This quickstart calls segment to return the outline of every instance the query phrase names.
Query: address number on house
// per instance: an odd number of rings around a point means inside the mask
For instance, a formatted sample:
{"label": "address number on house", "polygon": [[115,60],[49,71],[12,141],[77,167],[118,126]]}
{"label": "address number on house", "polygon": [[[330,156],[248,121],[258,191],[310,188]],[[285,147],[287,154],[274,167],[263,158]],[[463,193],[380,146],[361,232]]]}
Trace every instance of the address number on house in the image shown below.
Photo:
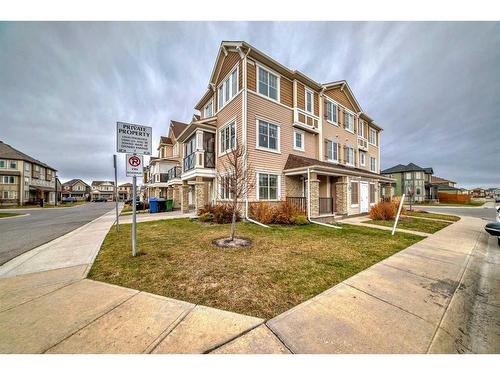
{"label": "address number on house", "polygon": [[152,155],[152,127],[135,124],[121,122],[117,122],[117,152],[142,155]]}

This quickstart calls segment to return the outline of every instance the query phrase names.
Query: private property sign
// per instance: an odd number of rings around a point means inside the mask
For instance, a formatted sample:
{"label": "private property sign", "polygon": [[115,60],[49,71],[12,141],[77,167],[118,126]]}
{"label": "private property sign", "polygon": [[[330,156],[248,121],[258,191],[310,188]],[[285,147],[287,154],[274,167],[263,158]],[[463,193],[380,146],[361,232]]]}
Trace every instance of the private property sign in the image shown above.
{"label": "private property sign", "polygon": [[129,177],[141,177],[143,174],[143,157],[144,156],[140,155],[126,154],[126,176]]}
{"label": "private property sign", "polygon": [[152,128],[147,126],[140,125],[121,122],[117,122],[117,152],[142,155],[152,155]]}

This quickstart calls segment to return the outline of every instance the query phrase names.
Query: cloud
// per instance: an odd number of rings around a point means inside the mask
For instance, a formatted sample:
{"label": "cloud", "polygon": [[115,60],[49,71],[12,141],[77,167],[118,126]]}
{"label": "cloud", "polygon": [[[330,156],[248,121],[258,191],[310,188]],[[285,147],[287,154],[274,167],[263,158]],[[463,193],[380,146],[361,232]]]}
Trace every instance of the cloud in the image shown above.
{"label": "cloud", "polygon": [[108,179],[112,176],[112,155],[115,150],[115,121],[135,122],[152,126],[155,143],[166,132],[170,119],[189,121],[194,106],[205,90],[221,40],[245,40],[290,68],[300,70],[318,82],[346,79],[366,112],[384,128],[382,139],[382,167],[411,162],[433,167],[436,174],[459,182],[462,186],[485,185],[500,185],[500,23],[412,22],[189,22],[2,22],[0,26],[0,139],[58,169],[61,178]]}

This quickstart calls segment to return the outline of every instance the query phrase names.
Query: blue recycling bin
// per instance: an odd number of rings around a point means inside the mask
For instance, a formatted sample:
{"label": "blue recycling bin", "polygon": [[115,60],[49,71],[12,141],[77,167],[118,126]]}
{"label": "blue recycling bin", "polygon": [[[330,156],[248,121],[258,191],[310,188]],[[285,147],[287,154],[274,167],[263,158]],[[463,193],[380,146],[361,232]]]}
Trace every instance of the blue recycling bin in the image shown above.
{"label": "blue recycling bin", "polygon": [[158,202],[157,198],[150,198],[149,201],[149,207],[150,213],[158,213]]}

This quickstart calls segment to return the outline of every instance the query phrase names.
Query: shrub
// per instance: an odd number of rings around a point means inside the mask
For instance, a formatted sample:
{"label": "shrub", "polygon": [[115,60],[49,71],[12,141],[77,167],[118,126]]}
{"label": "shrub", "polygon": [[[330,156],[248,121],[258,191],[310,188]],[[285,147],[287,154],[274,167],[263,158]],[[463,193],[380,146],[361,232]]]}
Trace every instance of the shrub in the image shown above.
{"label": "shrub", "polygon": [[214,215],[211,213],[207,212],[198,216],[198,220],[201,222],[212,222],[214,219]]}
{"label": "shrub", "polygon": [[293,224],[292,218],[300,213],[296,206],[289,203],[285,201],[286,202],[280,202],[273,210],[273,224],[279,224],[288,225]]}
{"label": "shrub", "polygon": [[309,222],[306,216],[302,214],[299,214],[295,215],[291,218],[292,224],[297,225],[305,225],[309,223]]}
{"label": "shrub", "polygon": [[[207,214],[211,214],[214,222],[218,224],[226,224],[232,222],[233,211],[231,206],[227,204],[219,204],[215,205],[207,205],[202,208],[198,210],[198,217]],[[239,212],[240,211],[236,211],[236,221],[239,221],[241,218]]]}
{"label": "shrub", "polygon": [[[391,201],[393,202],[381,202],[372,207],[370,211],[369,215],[372,220],[391,220],[395,219],[399,206],[400,201],[396,200]],[[404,215],[404,207],[400,213]]]}
{"label": "shrub", "polygon": [[260,223],[266,224],[270,224],[273,222],[274,212],[273,207],[267,202],[255,202],[250,205],[250,216]]}

